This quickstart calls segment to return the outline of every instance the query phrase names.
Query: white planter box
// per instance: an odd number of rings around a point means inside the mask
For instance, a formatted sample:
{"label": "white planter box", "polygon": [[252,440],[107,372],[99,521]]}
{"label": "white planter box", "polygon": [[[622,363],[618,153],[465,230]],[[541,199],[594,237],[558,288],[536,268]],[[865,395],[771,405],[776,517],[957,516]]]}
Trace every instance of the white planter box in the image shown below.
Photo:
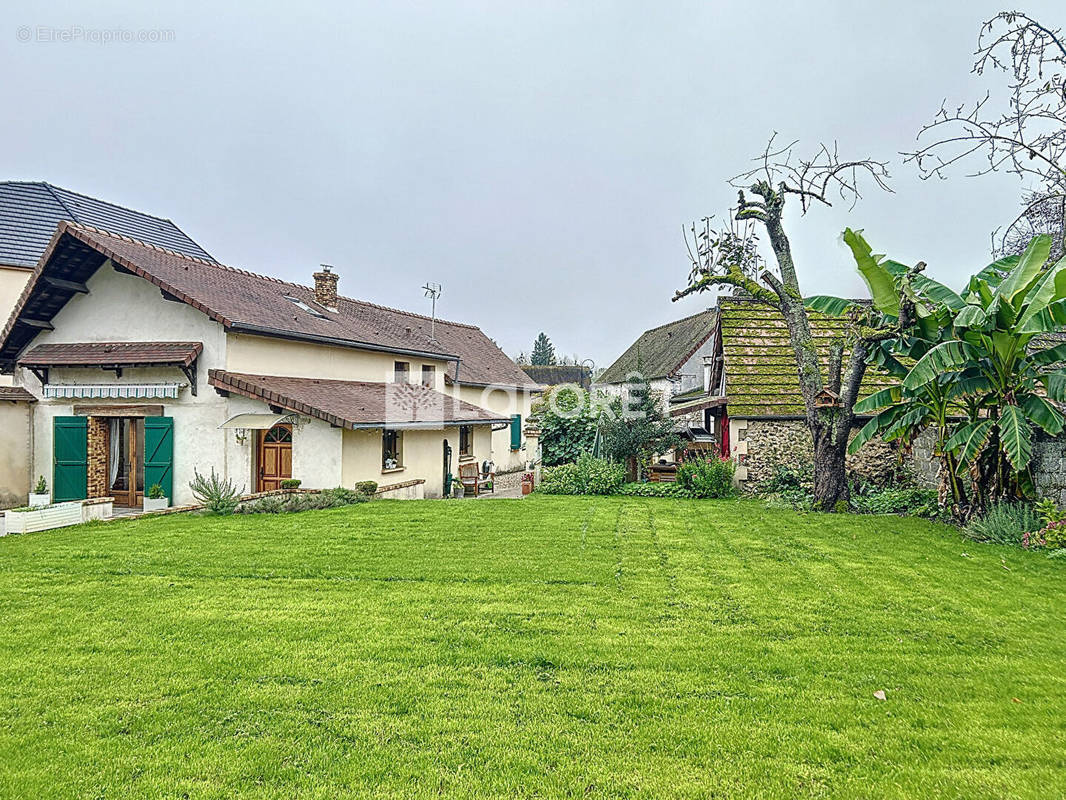
{"label": "white planter box", "polygon": [[164,510],[169,508],[170,502],[168,497],[155,499],[145,496],[143,502],[143,508],[145,512],[150,512]]}
{"label": "white planter box", "polygon": [[28,511],[5,511],[5,527],[7,533],[24,533],[40,531],[82,523],[82,504],[78,502],[67,502]]}
{"label": "white planter box", "polygon": [[28,507],[37,508],[47,506],[51,504],[51,497],[49,492],[37,493],[31,492],[29,495]]}

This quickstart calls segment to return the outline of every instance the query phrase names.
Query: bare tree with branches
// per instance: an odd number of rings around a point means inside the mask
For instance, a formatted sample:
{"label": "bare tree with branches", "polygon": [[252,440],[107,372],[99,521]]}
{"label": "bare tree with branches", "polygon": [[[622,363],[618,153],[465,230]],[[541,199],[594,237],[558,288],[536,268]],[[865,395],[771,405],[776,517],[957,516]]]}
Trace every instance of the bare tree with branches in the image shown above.
{"label": "bare tree with branches", "polygon": [[[860,181],[889,192],[887,164],[873,159],[841,160],[836,146],[820,145],[812,157],[799,156],[796,141],[780,147],[774,133],[753,169],[733,178],[729,183],[739,190],[737,207],[731,211],[732,224],[722,231],[714,231],[708,217],[686,229],[686,243],[692,265],[688,287],[676,293],[674,299],[723,287],[737,287],[751,298],[780,311],[789,332],[814,449],[815,496],[820,509],[833,510],[849,499],[845,468],[846,451],[871,343],[897,335],[900,326],[884,327],[871,307],[853,306],[846,335],[831,343],[825,365],[820,362],[783,218],[788,198],[796,198],[803,215],[815,204],[829,205],[838,198],[853,205],[861,196]],[[777,271],[763,267],[756,277],[750,272],[755,261],[737,257],[750,251],[747,246],[737,247],[736,237],[749,242],[755,225],[763,227],[775,256]],[[840,398],[832,408],[816,405],[815,399],[825,389]]]}
{"label": "bare tree with branches", "polygon": [[[1002,251],[1010,241],[1019,239],[1040,208],[1054,210],[1057,200],[1060,210],[1066,202],[1066,45],[1060,30],[1046,27],[1022,12],[1004,11],[984,23],[979,34],[973,73],[983,76],[990,68],[1010,75],[1008,106],[1003,110],[993,105],[991,93],[975,103],[951,107],[943,104],[930,123],[918,132],[918,149],[904,154],[906,161],[916,164],[922,178],[946,178],[957,165],[972,164],[971,177],[998,171],[1012,172],[1028,183],[1031,196],[1016,219],[995,234],[994,250]],[[1059,214],[1058,254],[1062,255],[1066,215]]]}
{"label": "bare tree with branches", "polygon": [[992,232],[992,251],[999,257],[1019,255],[1025,251],[1034,236],[1045,234],[1052,236],[1052,254],[1066,254],[1066,249],[1063,244],[1063,237],[1066,232],[1066,195],[1049,196],[1035,192],[1025,192],[1022,199],[1023,212],[1005,229]]}

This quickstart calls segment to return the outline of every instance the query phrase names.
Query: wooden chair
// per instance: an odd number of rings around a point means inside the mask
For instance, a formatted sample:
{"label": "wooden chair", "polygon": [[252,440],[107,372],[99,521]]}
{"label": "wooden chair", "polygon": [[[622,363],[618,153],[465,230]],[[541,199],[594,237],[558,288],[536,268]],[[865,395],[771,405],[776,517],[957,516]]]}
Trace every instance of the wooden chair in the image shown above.
{"label": "wooden chair", "polygon": [[474,496],[478,496],[483,488],[487,488],[489,492],[494,492],[494,486],[491,473],[484,475],[480,472],[480,468],[476,462],[460,463],[458,472],[460,482],[465,492],[472,492]]}

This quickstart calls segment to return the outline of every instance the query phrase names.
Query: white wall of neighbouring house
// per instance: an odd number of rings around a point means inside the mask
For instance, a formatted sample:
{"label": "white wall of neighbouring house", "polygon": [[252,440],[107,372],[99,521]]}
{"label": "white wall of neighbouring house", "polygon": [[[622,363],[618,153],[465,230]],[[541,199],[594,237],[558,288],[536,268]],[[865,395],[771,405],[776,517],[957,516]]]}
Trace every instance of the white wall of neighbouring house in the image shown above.
{"label": "white wall of neighbouring house", "polygon": [[367,350],[243,334],[229,333],[228,339],[226,370],[251,374],[384,383],[393,381],[396,361],[409,363],[411,380],[420,383],[423,365],[435,366],[435,390],[443,391],[445,371],[451,362],[424,357]]}
{"label": "white wall of neighbouring house", "polygon": [[[439,498],[443,493],[444,457],[444,441],[448,442],[452,449],[451,472],[457,476],[459,463],[467,461],[459,456],[459,428],[450,426],[444,429],[427,430],[411,429],[403,430],[403,468],[396,470],[383,470],[382,465],[382,431],[377,429],[345,430],[343,434],[343,452],[342,485],[350,488],[358,481],[374,481],[381,486],[419,479],[424,480],[424,497]],[[472,455],[468,460],[480,464],[491,457],[491,427],[487,425],[474,426]]]}
{"label": "white wall of neighbouring house", "polygon": [[[660,406],[664,414],[669,414],[669,402],[671,397],[681,392],[680,387],[681,383],[664,377],[647,381],[650,391],[658,396],[660,401]],[[608,384],[594,384],[593,390],[609,396],[626,398],[628,383],[610,383]]]}
{"label": "white wall of neighbouring house", "polygon": [[714,335],[701,345],[696,351],[681,367],[678,371],[680,382],[675,393],[683,393],[698,388],[704,388],[704,361],[705,357],[714,355]]}
{"label": "white wall of neighbouring house", "polygon": [[[186,385],[175,399],[113,400],[44,399],[40,381],[25,369],[18,371],[18,382],[41,400],[33,407],[33,437],[32,474],[44,474],[51,485],[53,417],[73,415],[75,406],[147,404],[164,405],[164,415],[174,418],[174,504],[193,502],[188,487],[194,468],[205,474],[213,468],[222,475],[232,474],[227,462],[233,456],[219,427],[228,417],[229,403],[207,384],[207,370],[224,366],[226,341],[222,326],[188,305],[164,300],[158,289],[143,279],[118,272],[107,262],[86,282],[90,293],[75,295],[53,318],[54,331],[42,331],[31,344],[115,341],[202,341],[204,348],[198,361],[197,396]],[[189,383],[184,374],[175,368],[125,369],[121,377],[95,368],[58,368],[50,370],[49,381],[54,384]]]}
{"label": "white wall of neighbouring house", "polygon": [[[31,422],[31,404],[26,402],[0,401],[0,509],[21,506],[27,502],[27,496],[35,477],[31,477],[30,450]],[[50,476],[47,482],[51,485]]]}
{"label": "white wall of neighbouring house", "polygon": [[[528,391],[509,387],[484,387],[468,385],[461,385],[458,389],[458,396],[460,400],[485,409],[500,417],[510,419],[512,415],[520,414],[523,430],[529,419],[534,394]],[[498,472],[504,472],[522,469],[535,458],[535,441],[531,447],[523,432],[519,450],[511,450],[511,432],[509,426],[487,433],[490,438],[487,447],[489,453],[481,458],[493,461]]]}
{"label": "white wall of neighbouring house", "polygon": [[322,489],[343,486],[343,429],[334,427],[324,421],[300,417],[293,428],[292,465],[293,477],[302,480],[301,488]]}
{"label": "white wall of neighbouring house", "polygon": [[425,480],[425,497],[440,497],[443,492],[443,442],[447,433],[442,430],[404,430],[402,446],[402,469],[384,470],[382,464],[382,429],[361,429],[343,431],[343,450],[342,485],[349,488],[361,481],[373,481],[381,486],[419,479]]}
{"label": "white wall of neighbouring house", "polygon": [[[0,265],[0,330],[4,327],[32,272],[30,269]],[[13,385],[13,377],[10,375],[0,374],[0,385]]]}

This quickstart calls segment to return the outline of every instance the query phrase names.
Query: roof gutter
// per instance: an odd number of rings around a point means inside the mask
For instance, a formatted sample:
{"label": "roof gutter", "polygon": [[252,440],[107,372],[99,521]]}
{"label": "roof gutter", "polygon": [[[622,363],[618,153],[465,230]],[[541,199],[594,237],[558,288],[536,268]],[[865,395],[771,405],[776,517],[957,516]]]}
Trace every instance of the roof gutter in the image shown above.
{"label": "roof gutter", "polygon": [[481,419],[438,421],[399,423],[376,422],[370,423],[350,423],[350,428],[354,430],[377,429],[404,430],[438,430],[444,427],[457,427],[471,425],[509,425],[510,421],[500,418],[486,418]]}
{"label": "roof gutter", "polygon": [[380,345],[371,343],[313,334],[305,334],[246,323],[232,322],[228,327],[229,331],[300,341],[305,341],[355,349],[392,353],[450,361],[459,361],[459,356],[455,355],[398,347]]}

